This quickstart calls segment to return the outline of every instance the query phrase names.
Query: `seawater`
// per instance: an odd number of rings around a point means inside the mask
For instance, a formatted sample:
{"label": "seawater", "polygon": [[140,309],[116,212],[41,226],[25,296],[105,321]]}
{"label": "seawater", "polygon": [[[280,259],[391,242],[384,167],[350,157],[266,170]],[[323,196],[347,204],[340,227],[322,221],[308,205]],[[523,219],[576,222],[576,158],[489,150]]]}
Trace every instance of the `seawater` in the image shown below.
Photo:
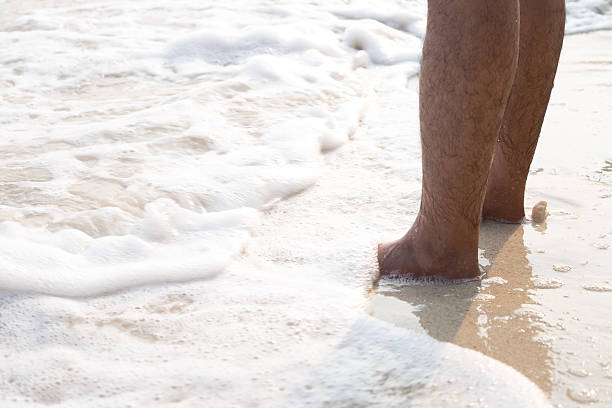
{"label": "seawater", "polygon": [[[279,210],[278,203],[316,185],[331,152],[355,139],[368,125],[368,115],[376,115],[378,98],[394,86],[401,92],[408,78],[417,73],[426,18],[425,1],[345,2],[194,2],[178,1],[126,2],[63,2],[3,1],[0,19],[0,124],[4,136],[0,142],[0,290],[0,350],[5,359],[0,370],[2,406],[167,406],[295,405],[354,404],[390,406],[410,400],[452,405],[458,403],[517,405],[521,401],[547,404],[535,386],[507,366],[477,354],[367,317],[364,310],[373,268],[354,271],[332,259],[315,268],[280,245],[260,244],[249,250],[254,238],[271,233],[268,217]],[[568,33],[611,28],[611,5],[603,1],[568,1]],[[392,172],[413,177],[419,173],[417,161],[390,166]],[[312,254],[338,243],[312,242]],[[405,196],[405,205],[416,210],[418,196]],[[344,197],[367,205],[366,195]],[[411,113],[418,107],[398,97]],[[417,130],[410,148],[417,155]]]}

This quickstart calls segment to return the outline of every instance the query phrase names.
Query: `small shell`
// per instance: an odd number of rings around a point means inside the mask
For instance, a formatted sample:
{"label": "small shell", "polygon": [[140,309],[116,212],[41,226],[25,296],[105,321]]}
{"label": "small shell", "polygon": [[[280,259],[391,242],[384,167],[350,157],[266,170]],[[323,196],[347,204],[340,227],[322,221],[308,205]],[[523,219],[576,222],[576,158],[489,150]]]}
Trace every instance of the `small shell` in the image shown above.
{"label": "small shell", "polygon": [[536,203],[532,210],[531,217],[534,222],[540,223],[544,222],[549,214],[547,211],[547,202],[545,201],[538,201],[540,202]]}

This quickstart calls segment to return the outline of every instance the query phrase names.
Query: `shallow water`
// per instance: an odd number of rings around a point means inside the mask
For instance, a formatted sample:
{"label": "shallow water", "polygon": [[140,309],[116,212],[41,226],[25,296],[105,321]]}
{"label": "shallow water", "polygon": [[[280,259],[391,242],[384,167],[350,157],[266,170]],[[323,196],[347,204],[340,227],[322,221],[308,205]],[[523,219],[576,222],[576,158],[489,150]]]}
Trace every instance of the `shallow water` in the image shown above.
{"label": "shallow water", "polygon": [[612,111],[607,83],[612,77],[612,66],[602,70],[602,62],[611,60],[612,32],[567,38],[556,85],[529,182],[526,203],[534,203],[540,199],[547,199],[550,215],[544,223],[527,223],[517,226],[485,222],[480,233],[481,263],[486,271],[486,278],[479,282],[451,286],[403,284],[390,280],[382,281],[373,300],[373,315],[397,325],[426,333],[437,339],[481,352],[513,367],[533,381],[560,406],[573,406],[577,403],[589,403],[606,407],[612,399],[611,363],[612,325],[605,310],[610,305],[612,256],[610,252],[612,225],[609,220],[612,209],[612,180],[607,169],[612,148],[609,140],[610,126],[606,119]]}
{"label": "shallow water", "polygon": [[[420,179],[415,81],[425,20],[425,2],[312,2],[233,2],[228,5],[182,2],[124,3],[2,1],[0,32],[3,49],[0,59],[0,124],[5,136],[0,143],[2,201],[0,205],[0,350],[5,360],[0,369],[2,406],[185,406],[360,406],[425,405],[429,406],[546,405],[543,395],[522,374],[490,358],[368,316],[368,293],[375,273],[374,244],[404,231],[418,208]],[[607,125],[597,114],[607,81],[606,57],[576,54],[588,67],[595,88],[580,85],[552,104],[570,103],[585,89],[602,93],[583,97],[580,107],[589,106],[592,136],[553,142],[543,139],[544,151],[559,155],[537,157],[540,170],[532,180],[529,200],[548,199],[553,215],[543,236],[566,242],[553,220],[575,217],[594,187],[602,200],[609,195],[608,142],[600,136]],[[607,1],[568,1],[568,33],[603,28],[611,20]],[[584,291],[605,301],[607,283],[595,274],[583,282]],[[533,287],[564,284],[557,292],[579,284],[548,270]],[[606,256],[609,230],[596,238],[582,231],[584,241]],[[568,135],[566,121],[552,119],[544,133]],[[571,395],[588,398],[590,387],[595,387],[602,402],[607,396],[592,376],[585,379],[586,394]],[[603,201],[593,201],[593,224],[608,210]],[[551,110],[551,116],[583,115],[571,108]],[[567,75],[581,76],[582,62],[568,66]],[[551,261],[581,272],[571,258]],[[574,177],[575,184],[561,184],[559,176]],[[548,392],[538,379],[513,366]],[[593,368],[571,365],[574,374]],[[588,255],[595,266],[605,262]]]}

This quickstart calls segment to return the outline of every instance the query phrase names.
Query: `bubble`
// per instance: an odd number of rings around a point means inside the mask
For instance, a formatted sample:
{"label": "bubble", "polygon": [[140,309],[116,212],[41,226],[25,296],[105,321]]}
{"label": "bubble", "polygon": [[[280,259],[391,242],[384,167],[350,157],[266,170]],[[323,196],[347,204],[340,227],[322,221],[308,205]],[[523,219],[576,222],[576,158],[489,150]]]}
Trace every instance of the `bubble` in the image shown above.
{"label": "bubble", "polygon": [[583,286],[583,288],[588,291],[597,292],[612,292],[612,286],[606,285],[587,285]]}
{"label": "bubble", "polygon": [[568,368],[568,373],[578,377],[586,377],[590,375],[590,374],[586,369],[582,368],[570,368],[569,370]]}
{"label": "bubble", "polygon": [[474,298],[474,300],[486,302],[487,301],[491,301],[495,299],[495,297],[494,295],[486,294],[477,294]]}
{"label": "bubble", "polygon": [[599,397],[597,393],[594,389],[582,389],[576,390],[572,389],[568,389],[566,395],[574,401],[581,403],[594,403],[599,401]]}
{"label": "bubble", "polygon": [[555,289],[559,288],[563,286],[563,284],[561,281],[551,278],[535,278],[533,281],[534,287],[538,289]]}
{"label": "bubble", "polygon": [[502,285],[508,283],[508,281],[500,277],[492,277],[490,278],[486,278],[482,280],[482,284],[485,285],[489,286],[490,285]]}

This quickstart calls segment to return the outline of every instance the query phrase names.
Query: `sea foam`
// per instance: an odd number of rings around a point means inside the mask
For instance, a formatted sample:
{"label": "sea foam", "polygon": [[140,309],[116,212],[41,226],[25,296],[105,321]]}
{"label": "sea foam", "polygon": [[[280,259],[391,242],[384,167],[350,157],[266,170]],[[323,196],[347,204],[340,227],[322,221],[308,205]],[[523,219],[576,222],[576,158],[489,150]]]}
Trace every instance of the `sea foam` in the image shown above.
{"label": "sea foam", "polygon": [[[0,25],[0,94],[2,98],[0,151],[2,198],[0,205],[0,298],[0,349],[5,359],[0,371],[2,407],[62,406],[241,406],[401,405],[408,399],[430,406],[459,405],[546,406],[544,395],[519,373],[489,358],[367,317],[363,312],[368,279],[360,279],[357,288],[344,284],[368,273],[334,262],[315,269],[292,255],[289,241],[272,263],[245,255],[263,217],[279,202],[315,185],[330,152],[351,140],[362,129],[364,119],[376,100],[375,86],[403,88],[406,77],[417,72],[425,23],[425,1],[371,3],[367,2],[265,2],[237,1],[226,4],[181,1],[129,2],[62,2],[46,5],[5,0]],[[602,0],[568,1],[568,33],[608,27],[610,5]],[[416,164],[399,162],[397,172],[412,175]],[[310,251],[319,258],[324,249],[314,244]],[[367,153],[355,168],[369,167]],[[278,267],[284,258],[297,268]]]}

